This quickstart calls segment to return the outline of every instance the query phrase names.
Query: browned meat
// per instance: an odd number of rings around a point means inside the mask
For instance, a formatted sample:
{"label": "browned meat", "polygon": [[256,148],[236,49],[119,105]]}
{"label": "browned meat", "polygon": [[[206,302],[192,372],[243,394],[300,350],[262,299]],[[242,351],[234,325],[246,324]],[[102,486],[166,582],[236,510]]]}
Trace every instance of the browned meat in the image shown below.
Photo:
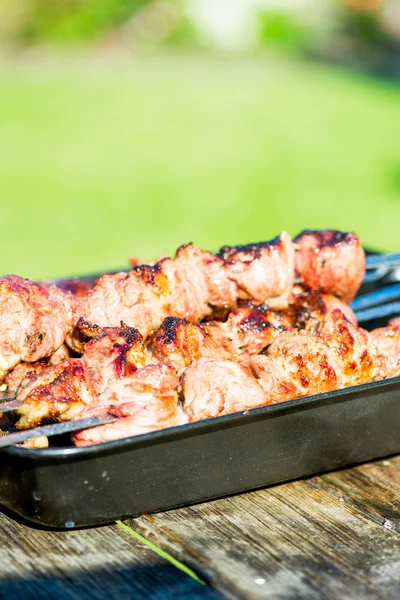
{"label": "browned meat", "polygon": [[68,346],[64,343],[59,349],[51,355],[50,356],[47,360],[47,364],[51,366],[55,365],[62,361],[71,356],[71,352]]}
{"label": "browned meat", "polygon": [[50,355],[60,347],[64,340],[69,327],[68,318],[68,311],[62,301],[45,288],[28,280],[12,275],[0,277],[0,382],[4,379],[5,375],[21,361],[34,362]]}
{"label": "browned meat", "polygon": [[283,232],[280,237],[270,242],[233,247],[226,246],[221,249],[219,255],[224,261],[225,270],[229,279],[235,283],[238,298],[262,303],[267,300],[271,308],[282,309],[287,307],[292,295],[294,279],[294,266],[295,256],[292,241],[287,233]]}
{"label": "browned meat", "polygon": [[398,376],[400,375],[400,318],[396,318],[391,321],[387,327],[376,329],[368,334],[369,338],[369,349],[374,361],[373,379],[378,380]]}
{"label": "browned meat", "polygon": [[262,351],[265,347],[269,346],[276,337],[283,331],[289,323],[285,318],[285,314],[270,310],[267,304],[250,304],[238,308],[232,311],[225,322],[211,321],[200,325],[220,346],[225,345],[228,351],[234,354],[241,354],[244,352],[251,354],[256,354]]}
{"label": "browned meat", "polygon": [[174,369],[170,365],[162,364],[150,365],[138,370],[134,374],[119,381],[110,386],[100,397],[95,407],[91,407],[90,412],[108,407],[109,412],[119,417],[118,421],[91,429],[84,430],[73,434],[73,440],[77,446],[84,446],[141,434],[173,426],[187,422],[187,418],[178,405],[178,391],[179,380]]}
{"label": "browned meat", "polygon": [[87,300],[87,319],[102,326],[116,326],[121,320],[138,328],[145,337],[151,334],[167,316],[174,316],[196,322],[212,314],[214,309],[232,310],[239,298],[264,301],[270,297],[270,303],[278,307],[286,307],[292,291],[294,267],[294,253],[289,235],[283,233],[279,239],[269,243],[233,248],[223,248],[217,257],[190,244],[179,248],[174,259],[165,258],[153,265],[142,265],[134,267],[129,273],[119,273],[101,277],[94,288],[89,292]]}
{"label": "browned meat", "polygon": [[316,325],[314,332],[285,332],[278,336],[268,349],[265,355],[251,357],[250,364],[252,369],[271,401],[278,402],[328,391],[370,381],[373,375],[373,361],[368,349],[368,333],[350,322],[340,310],[335,309]]}
{"label": "browned meat", "polygon": [[167,362],[175,367],[178,373],[182,373],[187,366],[201,357],[211,357],[225,359],[230,359],[232,355],[231,349],[225,339],[214,340],[212,336],[203,328],[184,319],[180,319],[176,317],[167,317],[157,331],[152,341],[151,347],[153,356],[158,360]]}
{"label": "browned meat", "polygon": [[9,373],[5,379],[5,383],[7,386],[7,391],[11,393],[16,392],[20,388],[25,387],[30,381],[34,380],[37,375],[49,366],[45,360],[32,363],[20,363]]}
{"label": "browned meat", "polygon": [[[245,300],[261,303],[268,301],[270,308],[287,309],[293,290],[295,254],[293,245],[287,233],[283,232],[280,237],[270,242],[234,247],[223,247],[217,256],[190,245],[179,248],[174,259],[164,258],[151,265],[136,265],[130,272],[103,275],[86,295],[88,286],[71,284],[40,285],[12,275],[0,278],[0,313],[2,317],[0,331],[0,383],[7,373],[21,361],[34,362],[50,355],[65,341],[74,350],[79,351],[72,333],[75,325],[81,317],[102,327],[118,327],[121,321],[138,328],[145,338],[152,334],[168,315],[197,322],[216,314],[225,314],[236,307],[238,302]],[[363,254],[361,246],[355,235],[326,232],[304,232],[297,239],[298,252],[297,269],[308,287],[334,293],[345,300],[351,300],[363,275]]]}
{"label": "browned meat", "polygon": [[182,385],[184,397],[184,408],[190,421],[214,417],[238,411],[242,411],[269,403],[265,393],[250,371],[241,365],[227,360],[218,360],[211,358],[201,358],[190,366],[185,372],[182,379]]}
{"label": "browned meat", "polygon": [[7,391],[11,393],[16,391],[20,388],[24,387],[34,379],[40,373],[49,366],[54,366],[70,356],[70,352],[67,346],[64,343],[61,347],[47,359],[31,363],[24,362],[17,365],[5,378],[5,383],[7,387]]}
{"label": "browned meat", "polygon": [[333,294],[349,304],[356,294],[361,284],[365,274],[365,256],[360,240],[354,233],[346,233],[328,230],[317,231],[305,230],[294,241],[296,245],[296,272],[301,279],[308,288]]}
{"label": "browned meat", "polygon": [[320,321],[325,319],[329,313],[338,308],[352,324],[357,325],[356,317],[350,307],[342,301],[330,294],[323,293],[316,291],[304,291],[294,296],[288,309],[284,313],[284,321],[288,329],[293,328],[297,330],[306,329],[312,331],[316,324]]}
{"label": "browned meat", "polygon": [[315,335],[296,332],[285,332],[276,338],[269,348],[266,355],[252,356],[250,360],[251,367],[260,385],[264,388],[269,402],[274,403],[332,390],[337,387],[337,379],[335,371],[330,362],[328,353],[324,342]]}
{"label": "browned meat", "polygon": [[71,292],[75,297],[82,298],[86,297],[90,289],[92,289],[94,282],[86,281],[82,279],[65,279],[55,282],[56,287],[66,292]]}
{"label": "browned meat", "polygon": [[45,418],[60,418],[65,421],[75,418],[84,407],[93,401],[96,395],[93,387],[85,372],[81,359],[67,359],[62,362],[41,372],[38,376],[19,393],[17,398],[23,401],[17,412],[20,417],[17,427],[22,429],[33,427]]}
{"label": "browned meat", "polygon": [[367,332],[361,328],[354,325],[350,322],[340,310],[336,309],[315,327],[315,334],[323,340],[328,351],[332,365],[336,372],[338,380],[338,387],[347,387],[371,381],[373,369],[373,361],[369,351],[368,345],[369,341]]}
{"label": "browned meat", "polygon": [[103,331],[85,345],[83,358],[77,359],[67,359],[55,366],[51,366],[44,370],[16,396],[23,402],[17,412],[21,416],[18,427],[23,429],[37,424],[45,418],[56,418],[62,420],[73,418],[86,406],[94,401],[105,389],[109,384],[133,372],[147,362],[147,351],[142,338],[137,330],[126,327],[122,328],[109,328]]}
{"label": "browned meat", "polygon": [[110,382],[116,381],[140,368],[148,363],[150,358],[142,337],[138,330],[126,326],[119,328],[106,328],[94,338],[85,344],[83,356],[81,360],[86,372],[98,394],[102,393]]}
{"label": "browned meat", "polygon": [[300,330],[305,328],[312,331],[317,323],[325,318],[332,311],[339,308],[352,323],[357,324],[356,318],[350,307],[332,295],[314,291],[303,292],[293,296],[289,308],[283,311],[275,311],[270,309],[267,304],[256,305],[252,303],[235,309],[229,315],[225,322],[210,321],[202,324],[201,327],[210,334],[219,345],[225,345],[230,352],[237,354],[246,352],[252,355],[260,353],[263,349],[268,347],[279,334],[286,330]]}

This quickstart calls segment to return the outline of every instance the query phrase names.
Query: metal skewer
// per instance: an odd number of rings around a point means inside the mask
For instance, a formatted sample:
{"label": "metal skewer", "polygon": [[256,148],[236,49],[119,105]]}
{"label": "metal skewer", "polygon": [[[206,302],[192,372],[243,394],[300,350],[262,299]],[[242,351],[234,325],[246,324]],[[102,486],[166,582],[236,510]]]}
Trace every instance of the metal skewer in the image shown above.
{"label": "metal skewer", "polygon": [[394,254],[387,254],[371,255],[366,257],[366,270],[373,270],[383,266],[386,267],[400,266],[400,253]]}
{"label": "metal skewer", "polygon": [[400,298],[400,283],[396,283],[380,289],[360,296],[355,298],[351,304],[351,308],[355,311],[368,308],[379,305],[384,304],[393,300]]}
{"label": "metal skewer", "polygon": [[0,448],[3,448],[15,444],[21,443],[27,440],[43,436],[47,436],[48,437],[94,427],[114,422],[118,418],[108,414],[59,423],[41,426],[12,433],[10,433],[0,438]]}

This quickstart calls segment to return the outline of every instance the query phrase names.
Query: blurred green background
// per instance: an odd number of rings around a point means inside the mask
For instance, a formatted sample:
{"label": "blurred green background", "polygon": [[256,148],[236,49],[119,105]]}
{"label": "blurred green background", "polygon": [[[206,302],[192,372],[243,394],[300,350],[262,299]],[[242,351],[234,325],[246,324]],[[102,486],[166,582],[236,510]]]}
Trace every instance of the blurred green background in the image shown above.
{"label": "blurred green background", "polygon": [[400,214],[400,89],[398,83],[400,24],[400,3],[373,0],[344,2],[193,1],[189,2],[122,0],[0,0],[0,175],[1,207],[0,270],[38,279],[100,271],[126,265],[129,255],[148,261],[190,240],[212,251],[223,245],[271,239],[284,228],[294,235],[304,228],[334,228],[357,231],[367,246],[383,250],[400,250],[397,232]]}

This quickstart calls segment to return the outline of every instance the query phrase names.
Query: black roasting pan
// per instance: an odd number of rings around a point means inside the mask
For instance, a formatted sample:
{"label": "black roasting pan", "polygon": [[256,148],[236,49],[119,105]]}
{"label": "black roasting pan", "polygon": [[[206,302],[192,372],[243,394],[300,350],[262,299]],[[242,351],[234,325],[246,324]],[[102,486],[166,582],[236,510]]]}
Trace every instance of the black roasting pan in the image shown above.
{"label": "black roasting pan", "polygon": [[13,446],[0,451],[0,503],[17,514],[40,525],[56,528],[71,528],[109,523],[117,519],[159,511],[244,491],[393,454],[400,453],[400,377],[335,391],[233,414],[86,448],[56,447],[45,449],[30,449]]}

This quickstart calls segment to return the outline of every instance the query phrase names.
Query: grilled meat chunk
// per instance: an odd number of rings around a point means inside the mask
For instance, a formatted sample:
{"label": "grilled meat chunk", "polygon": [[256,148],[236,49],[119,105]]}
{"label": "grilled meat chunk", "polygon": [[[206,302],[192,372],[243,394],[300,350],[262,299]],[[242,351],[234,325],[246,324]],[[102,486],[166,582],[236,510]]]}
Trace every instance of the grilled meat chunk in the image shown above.
{"label": "grilled meat chunk", "polygon": [[138,367],[142,367],[148,360],[147,351],[142,338],[138,331],[127,327],[121,328],[108,328],[103,331],[85,345],[84,354],[81,359],[67,359],[55,366],[50,366],[39,374],[35,379],[19,392],[17,397],[22,402],[17,412],[21,417],[17,427],[22,429],[35,425],[45,418],[56,418],[62,420],[68,420],[76,417],[83,408],[94,401],[106,388],[111,383],[135,371]]}
{"label": "grilled meat chunk", "polygon": [[175,367],[178,373],[182,373],[187,366],[201,357],[212,357],[224,359],[230,359],[232,355],[231,349],[225,340],[216,340],[208,333],[206,329],[189,321],[175,317],[167,317],[157,331],[152,340],[151,347],[153,356],[160,361],[167,362]]}
{"label": "grilled meat chunk", "polygon": [[189,367],[185,372],[182,379],[182,386],[184,397],[184,409],[188,416],[189,421],[193,421],[222,415],[237,411],[245,410],[269,403],[265,393],[250,371],[240,364],[225,360],[218,360],[211,358],[201,358]]}
{"label": "grilled meat chunk", "polygon": [[314,231],[306,230],[294,239],[296,246],[296,272],[301,279],[308,288],[333,294],[348,304],[354,298],[363,280],[365,273],[365,255],[360,241],[356,234],[329,230]]}
{"label": "grilled meat chunk", "polygon": [[84,407],[92,402],[96,396],[95,391],[80,359],[67,359],[54,367],[49,367],[40,373],[33,381],[20,391],[17,397],[22,402],[17,411],[20,418],[17,424],[18,428],[23,429],[36,426],[44,419],[57,418],[68,420],[75,418]]}
{"label": "grilled meat chunk", "polygon": [[217,255],[224,260],[225,271],[229,280],[235,283],[238,298],[262,303],[267,300],[271,308],[282,309],[287,307],[291,297],[294,283],[294,266],[295,256],[292,241],[287,233],[283,232],[280,237],[272,241],[235,247],[224,246]]}
{"label": "grilled meat chunk", "polygon": [[364,273],[364,256],[358,238],[353,234],[324,231],[320,232],[305,232],[296,239],[297,251],[296,259],[293,245],[287,232],[271,242],[235,247],[224,247],[215,255],[188,244],[179,248],[174,259],[164,258],[151,265],[137,265],[129,272],[103,275],[91,289],[84,285],[42,285],[11,275],[0,278],[0,313],[2,317],[0,331],[0,383],[11,369],[21,361],[34,362],[51,355],[65,340],[74,351],[80,351],[72,332],[80,317],[103,327],[117,327],[121,321],[137,328],[145,338],[152,334],[167,316],[174,316],[196,322],[234,309],[240,301],[247,300],[258,303],[268,302],[271,308],[282,310],[287,308],[293,292],[294,270],[295,259],[298,273],[309,288],[330,292],[347,301],[353,297]]}
{"label": "grilled meat chunk", "polygon": [[265,355],[250,357],[250,365],[254,373],[272,401],[277,402],[315,394],[370,381],[373,375],[373,361],[368,349],[368,333],[353,325],[340,310],[335,309],[315,327],[314,333],[302,332],[285,332],[278,336],[268,349]]}
{"label": "grilled meat chunk", "polygon": [[28,280],[12,275],[7,275],[0,278],[0,381],[2,381],[8,372],[20,362],[35,362],[54,353],[62,345],[68,330],[68,311],[62,301],[49,290]]}
{"label": "grilled meat chunk", "polygon": [[284,311],[285,323],[287,328],[293,328],[296,330],[306,329],[312,331],[317,323],[325,319],[329,313],[338,308],[352,324],[357,325],[357,321],[353,312],[349,306],[331,294],[323,293],[317,291],[309,290],[294,295],[291,303],[288,309]]}
{"label": "grilled meat chunk", "polygon": [[18,389],[26,386],[30,381],[34,380],[36,376],[49,366],[54,366],[70,356],[70,352],[67,346],[64,343],[61,347],[47,359],[31,363],[24,362],[17,365],[5,378],[5,383],[7,387],[7,391],[14,394]]}
{"label": "grilled meat chunk", "polygon": [[312,334],[293,332],[286,332],[277,337],[269,348],[266,355],[253,356],[250,360],[250,365],[260,385],[264,388],[269,402],[274,403],[322,392],[333,390],[337,387],[337,376],[330,362],[328,353],[323,341]]}
{"label": "grilled meat chunk", "polygon": [[369,342],[368,333],[363,329],[352,324],[339,309],[335,309],[322,321],[315,327],[315,334],[322,339],[328,350],[332,365],[336,372],[338,380],[338,388],[347,387],[371,381],[373,370],[373,360],[369,350]]}
{"label": "grilled meat chunk", "polygon": [[266,303],[258,305],[252,303],[247,305],[237,308],[231,312],[225,322],[212,321],[204,323],[200,326],[221,346],[224,346],[233,354],[241,354],[245,352],[252,354],[256,354],[262,351],[265,347],[269,346],[279,333],[285,330],[289,322],[285,317],[285,313],[281,313],[271,310]]}
{"label": "grilled meat chunk", "polygon": [[217,256],[190,245],[179,248],[174,259],[165,258],[154,264],[136,266],[130,272],[103,276],[89,293],[87,299],[87,319],[102,326],[115,326],[121,320],[138,328],[144,337],[151,335],[167,316],[174,316],[196,322],[212,314],[213,308],[229,310],[235,307],[238,298],[251,299],[262,302],[269,298],[272,305],[285,308],[292,293],[294,270],[294,253],[289,236],[284,232],[279,239],[269,243],[233,248],[224,247]]}
{"label": "grilled meat chunk", "polygon": [[90,429],[80,431],[73,434],[73,441],[78,446],[84,446],[141,434],[173,426],[187,422],[187,418],[178,404],[178,391],[179,380],[173,367],[164,363],[150,365],[138,370],[134,374],[111,385],[99,398],[95,406],[91,407],[85,416],[100,408],[108,407],[109,412],[119,417],[118,421]]}
{"label": "grilled meat chunk", "polygon": [[389,326],[373,330],[368,334],[369,340],[369,346],[370,352],[373,358],[373,380],[378,380],[398,376],[400,375],[400,317],[390,321]]}
{"label": "grilled meat chunk", "polygon": [[37,375],[48,367],[48,363],[44,360],[31,363],[24,362],[19,364],[9,373],[5,379],[5,382],[7,386],[7,391],[14,394],[19,389],[26,386],[31,381],[35,379]]}

